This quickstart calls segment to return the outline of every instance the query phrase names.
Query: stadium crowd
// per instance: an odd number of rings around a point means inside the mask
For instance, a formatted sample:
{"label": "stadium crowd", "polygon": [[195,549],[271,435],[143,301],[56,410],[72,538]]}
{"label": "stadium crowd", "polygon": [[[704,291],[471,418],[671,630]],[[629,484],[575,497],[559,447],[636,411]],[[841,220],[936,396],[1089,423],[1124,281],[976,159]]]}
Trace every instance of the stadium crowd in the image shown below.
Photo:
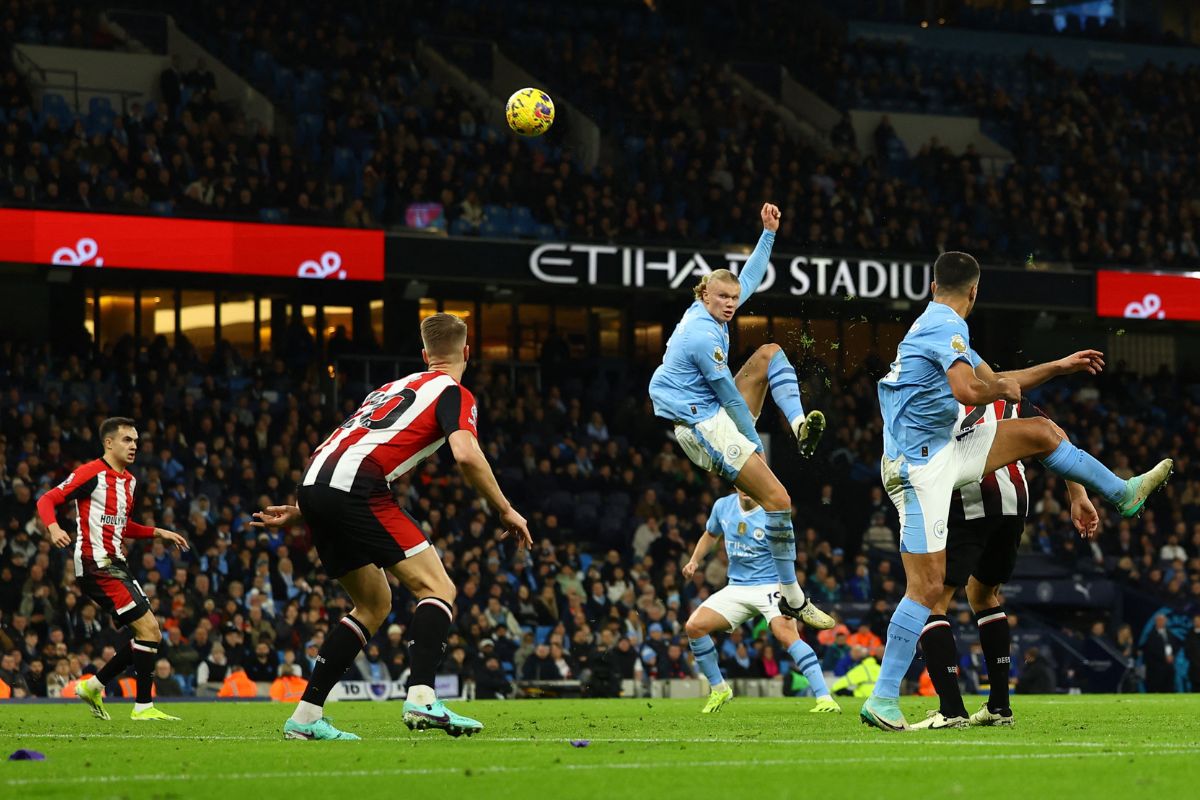
{"label": "stadium crowd", "polygon": [[[162,102],[121,115],[99,106],[78,119],[63,103],[34,112],[29,91],[13,69],[7,69],[0,195],[9,204],[366,227],[433,224],[460,235],[710,244],[749,240],[762,202],[782,206],[779,247],[910,259],[959,248],[993,261],[1047,260],[1140,267],[1194,267],[1200,260],[1193,217],[1200,202],[1197,191],[1196,68],[1146,67],[1123,75],[1065,70],[1047,56],[959,58],[877,43],[842,41],[772,14],[773,4],[735,14],[719,3],[706,6],[702,44],[684,36],[683,10],[668,2],[660,9],[513,3],[508,0],[355,4],[338,17],[320,13],[320,4],[191,0],[181,18],[194,36],[291,114],[296,135],[281,138],[248,128],[203,65],[174,65],[162,75]],[[599,123],[621,152],[616,162],[586,173],[569,149],[490,128],[460,93],[431,79],[412,56],[418,37],[428,35],[496,38],[508,54]],[[909,154],[885,119],[869,142],[859,142],[848,120],[834,127],[827,150],[790,136],[774,112],[742,94],[715,57],[740,47],[788,65],[841,108],[970,113],[1017,159],[1002,174],[991,174],[973,148],[956,154],[935,139]],[[41,3],[25,2],[7,23],[5,48],[47,25]]]}
{"label": "stadium crowd", "polygon": [[[270,353],[245,364],[226,346],[205,363],[182,335],[172,348],[161,338],[136,359],[129,339],[97,358],[11,341],[0,342],[0,693],[58,697],[129,636],[79,596],[69,553],[53,549],[35,512],[36,499],[80,464],[102,454],[95,432],[101,419],[119,413],[138,420],[141,437],[134,473],[140,479],[133,519],[184,533],[192,544],[191,552],[167,552],[161,542],[132,542],[128,563],[149,597],[167,639],[156,685],[160,696],[193,690],[197,683],[270,681],[295,669],[306,677],[329,625],[349,610],[347,595],[325,573],[303,527],[270,533],[249,527],[254,510],[290,500],[307,456],[356,404],[352,398],[332,409],[302,369],[293,374]],[[650,409],[640,377],[612,381],[568,359],[540,392],[482,364],[465,378],[480,404],[481,442],[507,493],[531,519],[535,548],[516,553],[492,513],[466,488],[446,453],[438,453],[394,484],[395,497],[424,528],[458,587],[456,621],[442,670],[474,683],[478,696],[510,695],[513,680],[581,679],[590,694],[614,694],[622,679],[695,676],[682,625],[691,610],[724,584],[728,560],[718,551],[689,582],[681,575],[714,500],[730,490],[720,480],[700,473],[679,453]],[[1078,381],[1036,395],[1044,410],[1120,474],[1133,474],[1166,454],[1176,459],[1178,477],[1139,520],[1122,521],[1102,509],[1102,536],[1094,543],[1081,542],[1073,531],[1062,486],[1030,466],[1030,516],[1025,549],[1048,556],[1079,574],[1110,577],[1181,612],[1200,613],[1200,407],[1187,376],[1138,381],[1118,371],[1100,382]],[[810,638],[828,669],[843,676],[877,650],[904,583],[896,556],[896,516],[879,483],[880,422],[870,374],[805,386],[808,403],[825,409],[831,427],[809,474],[784,452],[775,457],[795,497],[800,581],[817,601],[844,612],[845,626]],[[721,639],[721,665],[729,677],[783,677],[789,692],[804,689],[764,625],[746,626]],[[393,615],[351,670],[370,680],[405,680],[411,597],[395,583]],[[1192,664],[1200,666],[1200,629],[1183,639],[1106,630],[1106,614],[1093,632],[1149,665],[1185,648]],[[760,421],[786,448],[783,430],[769,413]],[[978,681],[982,663],[969,654],[963,663]]]}

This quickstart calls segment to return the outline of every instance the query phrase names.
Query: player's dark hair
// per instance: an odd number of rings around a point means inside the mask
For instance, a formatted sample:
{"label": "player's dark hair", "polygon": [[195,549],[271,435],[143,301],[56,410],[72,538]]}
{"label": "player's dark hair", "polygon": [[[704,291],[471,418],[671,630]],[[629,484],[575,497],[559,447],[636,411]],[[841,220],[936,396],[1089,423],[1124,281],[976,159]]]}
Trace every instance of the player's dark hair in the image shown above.
{"label": "player's dark hair", "polygon": [[948,251],[939,256],[934,265],[934,281],[937,285],[939,292],[944,291],[959,293],[965,293],[978,282],[980,274],[980,268],[975,258],[966,253],[954,251]]}
{"label": "player's dark hair", "polygon": [[114,433],[121,427],[137,428],[137,424],[134,419],[125,417],[113,417],[105,420],[101,425],[99,431],[99,438],[102,441]]}

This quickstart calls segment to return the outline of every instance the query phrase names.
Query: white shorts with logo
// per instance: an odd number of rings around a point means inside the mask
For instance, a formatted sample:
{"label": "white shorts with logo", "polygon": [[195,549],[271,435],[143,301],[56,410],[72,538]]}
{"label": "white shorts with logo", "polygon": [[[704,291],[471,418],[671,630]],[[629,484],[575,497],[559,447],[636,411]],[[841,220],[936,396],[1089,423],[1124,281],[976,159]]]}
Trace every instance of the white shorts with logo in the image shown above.
{"label": "white shorts with logo", "polygon": [[760,615],[764,617],[768,624],[776,617],[781,615],[778,609],[778,604],[780,597],[780,588],[778,583],[754,586],[738,585],[728,585],[710,596],[700,607],[709,609],[719,614],[729,622],[731,630]]}
{"label": "white shorts with logo", "polygon": [[923,465],[910,464],[904,457],[894,461],[885,456],[882,460],[882,475],[885,489],[898,511],[901,525],[901,552],[920,554],[942,552],[946,546],[947,522],[953,490],[983,479],[986,461],[997,432],[997,422],[983,422],[955,432],[950,441]]}
{"label": "white shorts with logo", "polygon": [[718,474],[730,481],[734,481],[746,463],[757,451],[757,446],[743,434],[725,409],[721,408],[716,415],[693,425],[677,424],[674,430],[678,444],[693,462],[706,471]]}

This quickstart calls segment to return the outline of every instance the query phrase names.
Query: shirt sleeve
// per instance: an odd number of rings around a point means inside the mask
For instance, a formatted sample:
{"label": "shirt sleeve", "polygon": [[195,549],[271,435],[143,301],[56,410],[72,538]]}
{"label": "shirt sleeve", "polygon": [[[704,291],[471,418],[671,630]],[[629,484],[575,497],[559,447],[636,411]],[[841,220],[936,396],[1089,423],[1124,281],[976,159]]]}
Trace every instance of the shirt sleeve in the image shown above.
{"label": "shirt sleeve", "polygon": [[459,430],[467,430],[478,439],[478,416],[477,405],[471,392],[460,385],[454,384],[443,391],[437,402],[435,413],[437,421],[446,437]]}
{"label": "shirt sleeve", "polygon": [[703,330],[692,330],[688,335],[686,342],[689,356],[709,383],[719,400],[742,434],[756,445],[757,452],[763,452],[763,448],[754,426],[754,420],[744,399],[738,390],[727,363],[728,358],[716,336]]}
{"label": "shirt sleeve", "polygon": [[739,282],[741,289],[741,295],[739,301],[739,307],[745,304],[756,292],[766,275],[767,268],[775,237],[775,232],[764,229],[754,251],[741,270],[739,276]]}
{"label": "shirt sleeve", "polygon": [[90,492],[97,470],[89,465],[85,465],[69,474],[65,480],[57,486],[43,494],[37,501],[37,510],[44,525],[48,526],[57,523],[57,508]]}
{"label": "shirt sleeve", "polygon": [[960,324],[950,323],[939,326],[925,334],[922,349],[925,355],[940,366],[943,371],[948,371],[954,363],[961,360],[967,363],[973,368],[979,363],[977,355],[972,358],[974,352],[969,344],[969,333],[964,322],[960,320]]}
{"label": "shirt sleeve", "polygon": [[706,523],[705,530],[714,536],[719,537],[723,535],[723,531],[720,524],[719,515],[715,505]]}
{"label": "shirt sleeve", "polygon": [[138,539],[150,539],[155,538],[156,528],[131,521],[127,521],[124,531],[125,538]]}

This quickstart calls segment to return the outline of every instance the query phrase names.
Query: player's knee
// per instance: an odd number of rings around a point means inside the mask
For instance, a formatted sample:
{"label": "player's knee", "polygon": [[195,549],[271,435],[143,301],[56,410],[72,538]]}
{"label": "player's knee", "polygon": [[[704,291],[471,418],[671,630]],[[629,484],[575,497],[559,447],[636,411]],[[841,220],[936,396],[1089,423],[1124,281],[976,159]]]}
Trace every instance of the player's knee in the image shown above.
{"label": "player's knee", "polygon": [[700,639],[709,633],[693,618],[689,618],[685,624],[685,632],[690,640]]}
{"label": "player's knee", "polygon": [[756,358],[760,358],[764,360],[764,362],[768,363],[775,353],[780,352],[783,348],[779,345],[774,343],[770,343],[761,346],[755,353]]}
{"label": "player's knee", "polygon": [[1033,444],[1042,452],[1050,452],[1057,448],[1061,441],[1061,437],[1049,419],[1039,417],[1034,420],[1036,424],[1032,428]]}
{"label": "player's knee", "polygon": [[781,485],[769,492],[763,503],[764,510],[769,512],[786,511],[791,510],[791,501],[789,493]]}

